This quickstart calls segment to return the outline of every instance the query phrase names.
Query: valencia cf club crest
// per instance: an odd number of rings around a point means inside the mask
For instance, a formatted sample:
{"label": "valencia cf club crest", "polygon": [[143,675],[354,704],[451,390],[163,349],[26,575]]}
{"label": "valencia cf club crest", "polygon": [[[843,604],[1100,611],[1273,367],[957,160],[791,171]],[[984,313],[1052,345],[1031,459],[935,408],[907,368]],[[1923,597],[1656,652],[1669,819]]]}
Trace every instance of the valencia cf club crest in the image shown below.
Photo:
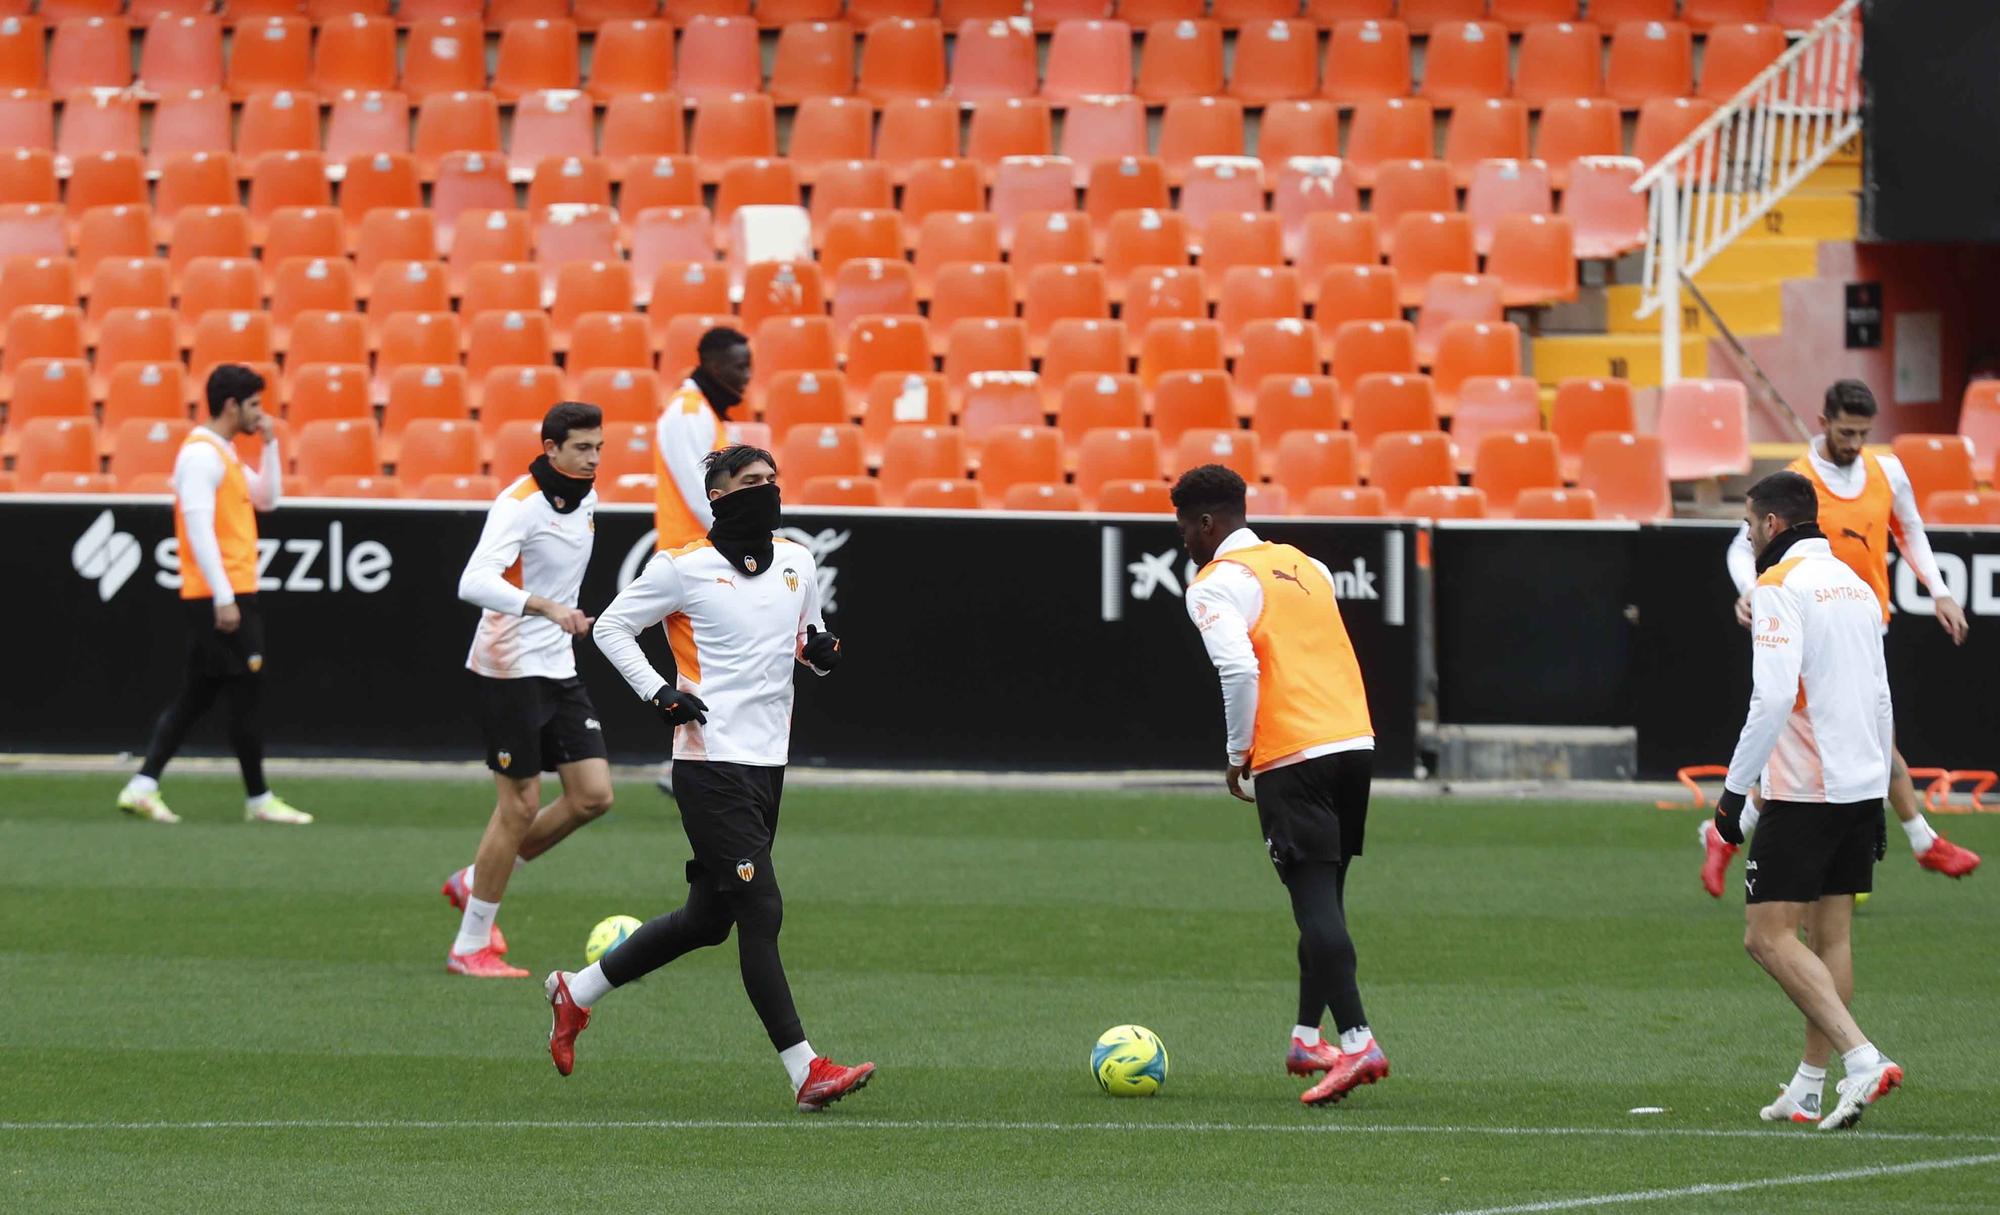
{"label": "valencia cf club crest", "polygon": [[251,674],[256,674],[260,672],[264,664],[264,657],[260,654],[250,654],[246,660],[246,667]]}
{"label": "valencia cf club crest", "polygon": [[759,568],[756,559],[751,556],[744,557],[744,564],[746,572],[751,574],[755,574]]}
{"label": "valencia cf club crest", "polygon": [[498,750],[496,754],[497,761],[503,770],[509,768],[511,764],[511,752],[507,750]]}
{"label": "valencia cf club crest", "polygon": [[746,883],[753,880],[756,870],[754,864],[749,860],[743,860],[736,865],[736,872],[739,878]]}
{"label": "valencia cf club crest", "polygon": [[784,579],[789,590],[795,592],[799,589],[799,580],[795,569],[788,567],[783,571]]}
{"label": "valencia cf club crest", "polygon": [[553,507],[559,512],[564,511],[567,507],[566,499],[560,496],[556,496],[552,498]]}

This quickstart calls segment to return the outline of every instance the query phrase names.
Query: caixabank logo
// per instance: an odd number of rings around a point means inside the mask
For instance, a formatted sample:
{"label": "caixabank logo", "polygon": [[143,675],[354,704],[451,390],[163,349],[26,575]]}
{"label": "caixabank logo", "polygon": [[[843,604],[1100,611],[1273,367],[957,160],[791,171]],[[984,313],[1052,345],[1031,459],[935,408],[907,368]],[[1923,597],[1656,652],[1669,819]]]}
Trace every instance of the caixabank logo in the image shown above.
{"label": "caixabank logo", "polygon": [[[258,589],[260,593],[379,592],[390,586],[394,557],[386,545],[374,539],[353,540],[342,520],[331,520],[322,536],[263,537],[258,540]],[[104,509],[72,544],[71,564],[78,575],[95,583],[101,602],[110,602],[147,563],[144,547],[135,534],[120,529],[113,511]],[[153,582],[161,588],[177,591],[181,585],[181,556],[177,540],[169,534],[152,549]]]}

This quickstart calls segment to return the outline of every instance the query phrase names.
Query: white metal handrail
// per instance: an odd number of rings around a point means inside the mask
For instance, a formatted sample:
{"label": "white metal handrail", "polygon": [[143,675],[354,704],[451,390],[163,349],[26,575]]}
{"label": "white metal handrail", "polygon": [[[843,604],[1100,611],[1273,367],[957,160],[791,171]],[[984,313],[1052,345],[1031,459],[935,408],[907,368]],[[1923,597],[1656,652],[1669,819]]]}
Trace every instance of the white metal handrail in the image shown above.
{"label": "white metal handrail", "polygon": [[1681,375],[1681,282],[1695,274],[1860,132],[1861,114],[1859,9],[1863,0],[1845,0],[1639,178],[1633,190],[1648,192],[1650,221],[1638,317],[1661,312],[1662,382],[1672,383]]}

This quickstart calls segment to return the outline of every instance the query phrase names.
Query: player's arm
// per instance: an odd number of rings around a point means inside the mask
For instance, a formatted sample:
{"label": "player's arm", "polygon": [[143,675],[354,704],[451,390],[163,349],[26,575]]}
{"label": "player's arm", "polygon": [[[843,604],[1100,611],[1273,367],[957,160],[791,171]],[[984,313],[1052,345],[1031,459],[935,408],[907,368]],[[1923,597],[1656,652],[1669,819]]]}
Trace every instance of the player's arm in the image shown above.
{"label": "player's arm", "polygon": [[1739,593],[1735,606],[1737,622],[1747,629],[1752,624],[1751,593],[1756,584],[1755,554],[1751,541],[1747,524],[1741,524],[1726,551],[1726,563],[1729,574]]}
{"label": "player's arm", "polygon": [[225,470],[222,454],[206,442],[185,445],[175,463],[172,486],[184,521],[190,552],[181,555],[183,561],[192,560],[211,589],[216,626],[220,632],[233,633],[240,623],[240,612],[226,572],[215,528],[216,498]]}
{"label": "player's arm", "polygon": [[695,519],[706,529],[713,525],[713,507],[708,499],[702,458],[714,447],[716,422],[711,412],[704,410],[691,414],[681,413],[677,405],[670,404],[657,421],[655,442],[673,486]]}
{"label": "player's arm", "polygon": [[841,641],[826,630],[821,605],[816,568],[810,575],[808,591],[804,596],[797,630],[795,654],[797,660],[820,676],[829,675],[841,656]]}
{"label": "player's arm", "polygon": [[670,725],[705,722],[706,706],[695,693],[677,691],[676,680],[657,672],[638,645],[637,636],[683,608],[685,596],[677,566],[668,554],[656,554],[637,578],[619,593],[598,617],[591,634],[602,651],[641,700],[648,702]]}
{"label": "player's arm", "polygon": [[1218,673],[1224,705],[1229,789],[1242,800],[1255,800],[1242,793],[1239,782],[1248,765],[1253,744],[1258,698],[1258,663],[1249,635],[1249,624],[1239,592],[1232,582],[1249,579],[1248,573],[1239,574],[1235,567],[1226,565],[1191,586],[1186,598],[1188,612]]}
{"label": "player's arm", "polygon": [[273,511],[280,502],[282,486],[282,462],[275,425],[270,415],[266,414],[261,419],[258,430],[262,440],[261,464],[254,470],[245,465],[244,475],[253,506],[257,511],[266,512]]}
{"label": "player's arm", "polygon": [[1746,797],[1765,768],[1796,701],[1804,646],[1802,608],[1797,597],[1781,585],[1758,585],[1753,591],[1753,686],[1745,722],[1730,763],[1716,815],[1717,830],[1729,843],[1742,843],[1739,817]]}
{"label": "player's arm", "polygon": [[538,615],[554,621],[569,635],[579,635],[589,630],[591,621],[582,611],[529,592],[507,580],[504,573],[518,562],[525,537],[526,517],[517,502],[510,497],[502,497],[490,510],[477,545],[462,573],[457,594],[464,601],[488,611],[515,616]]}
{"label": "player's arm", "polygon": [[1913,486],[1900,462],[1892,457],[1884,457],[1882,466],[1892,489],[1891,527],[1904,559],[1909,562],[1933,599],[1936,618],[1955,644],[1963,644],[1967,630],[1967,618],[1941,574],[1916,503]]}

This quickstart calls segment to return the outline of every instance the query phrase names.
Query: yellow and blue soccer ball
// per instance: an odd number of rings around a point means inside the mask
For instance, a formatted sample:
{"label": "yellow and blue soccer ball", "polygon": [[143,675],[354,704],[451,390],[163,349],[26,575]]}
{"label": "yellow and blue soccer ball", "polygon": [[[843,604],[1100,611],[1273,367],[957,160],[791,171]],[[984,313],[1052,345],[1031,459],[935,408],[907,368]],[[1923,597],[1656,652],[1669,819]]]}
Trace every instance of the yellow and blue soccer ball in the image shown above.
{"label": "yellow and blue soccer ball", "polygon": [[641,921],[634,917],[626,915],[614,915],[599,922],[591,931],[587,939],[585,950],[586,964],[594,964],[625,940],[641,926]]}
{"label": "yellow and blue soccer ball", "polygon": [[1143,1026],[1121,1025],[1108,1030],[1100,1037],[1091,1054],[1092,1072],[1103,1091],[1117,1097],[1149,1096],[1157,1093],[1166,1080],[1169,1066],[1168,1052],[1159,1037]]}

